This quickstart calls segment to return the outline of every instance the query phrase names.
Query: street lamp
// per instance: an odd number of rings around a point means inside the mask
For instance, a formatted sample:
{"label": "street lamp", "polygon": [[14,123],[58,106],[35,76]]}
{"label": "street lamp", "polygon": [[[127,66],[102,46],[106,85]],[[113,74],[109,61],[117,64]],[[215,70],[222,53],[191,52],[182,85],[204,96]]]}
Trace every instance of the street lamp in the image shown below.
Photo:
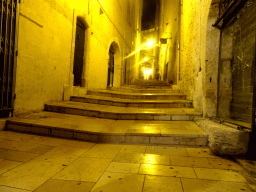
{"label": "street lamp", "polygon": [[154,41],[152,40],[150,40],[147,45],[150,47],[152,47],[154,45]]}

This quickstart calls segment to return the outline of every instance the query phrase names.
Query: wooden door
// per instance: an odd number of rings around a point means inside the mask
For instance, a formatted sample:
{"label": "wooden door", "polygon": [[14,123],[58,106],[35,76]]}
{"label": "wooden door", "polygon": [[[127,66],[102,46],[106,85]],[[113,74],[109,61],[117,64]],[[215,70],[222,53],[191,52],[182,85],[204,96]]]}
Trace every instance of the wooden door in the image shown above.
{"label": "wooden door", "polygon": [[74,64],[73,68],[74,80],[74,86],[81,86],[81,82],[83,69],[84,60],[83,62],[84,52],[85,34],[85,27],[83,23],[78,19],[77,18],[76,34],[75,47]]}

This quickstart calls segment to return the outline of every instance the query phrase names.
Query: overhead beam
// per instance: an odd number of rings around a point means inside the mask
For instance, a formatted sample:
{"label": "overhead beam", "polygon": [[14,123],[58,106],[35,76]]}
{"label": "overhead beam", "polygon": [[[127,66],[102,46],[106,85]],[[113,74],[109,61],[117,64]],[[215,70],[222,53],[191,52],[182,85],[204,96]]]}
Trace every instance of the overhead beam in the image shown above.
{"label": "overhead beam", "polygon": [[[217,28],[220,29],[224,27],[240,10],[241,9],[242,9],[244,5],[248,0],[233,0],[229,5],[225,11],[222,15],[212,26]],[[225,20],[222,25],[219,25],[219,24],[223,19],[223,21]]]}

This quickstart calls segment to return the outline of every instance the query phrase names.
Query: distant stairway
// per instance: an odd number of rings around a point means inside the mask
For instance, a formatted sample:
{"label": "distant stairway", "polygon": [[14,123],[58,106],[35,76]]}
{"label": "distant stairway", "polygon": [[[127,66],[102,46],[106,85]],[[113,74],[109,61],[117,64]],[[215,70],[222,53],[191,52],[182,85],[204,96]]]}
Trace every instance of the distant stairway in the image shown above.
{"label": "distant stairway", "polygon": [[47,135],[76,139],[80,139],[94,142],[144,144],[169,144],[178,145],[201,146],[207,145],[208,139],[206,134],[193,122],[194,118],[201,117],[202,114],[195,110],[191,101],[186,100],[186,96],[178,91],[173,91],[170,86],[159,82],[140,82],[136,81],[137,85],[125,86],[117,89],[105,90],[94,90],[88,91],[87,95],[81,96],[72,96],[70,101],[45,105],[45,112],[16,118],[8,121],[7,125],[7,129],[17,131]]}
{"label": "distant stairway", "polygon": [[133,86],[140,88],[157,88],[155,89],[164,88],[169,88],[172,86],[166,82],[155,80],[147,80],[137,79],[133,84]]}

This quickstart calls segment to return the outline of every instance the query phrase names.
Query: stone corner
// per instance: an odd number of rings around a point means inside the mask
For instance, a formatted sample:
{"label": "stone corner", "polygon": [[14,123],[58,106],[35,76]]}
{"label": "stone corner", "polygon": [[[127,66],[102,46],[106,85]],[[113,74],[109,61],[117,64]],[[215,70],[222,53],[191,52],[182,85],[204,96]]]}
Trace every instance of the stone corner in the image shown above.
{"label": "stone corner", "polygon": [[234,128],[221,124],[218,123],[208,119],[198,118],[196,120],[195,118],[195,123],[209,135],[209,146],[212,151],[215,155],[224,156],[241,156],[245,155],[248,149],[248,148],[250,133],[249,131],[238,130]]}

